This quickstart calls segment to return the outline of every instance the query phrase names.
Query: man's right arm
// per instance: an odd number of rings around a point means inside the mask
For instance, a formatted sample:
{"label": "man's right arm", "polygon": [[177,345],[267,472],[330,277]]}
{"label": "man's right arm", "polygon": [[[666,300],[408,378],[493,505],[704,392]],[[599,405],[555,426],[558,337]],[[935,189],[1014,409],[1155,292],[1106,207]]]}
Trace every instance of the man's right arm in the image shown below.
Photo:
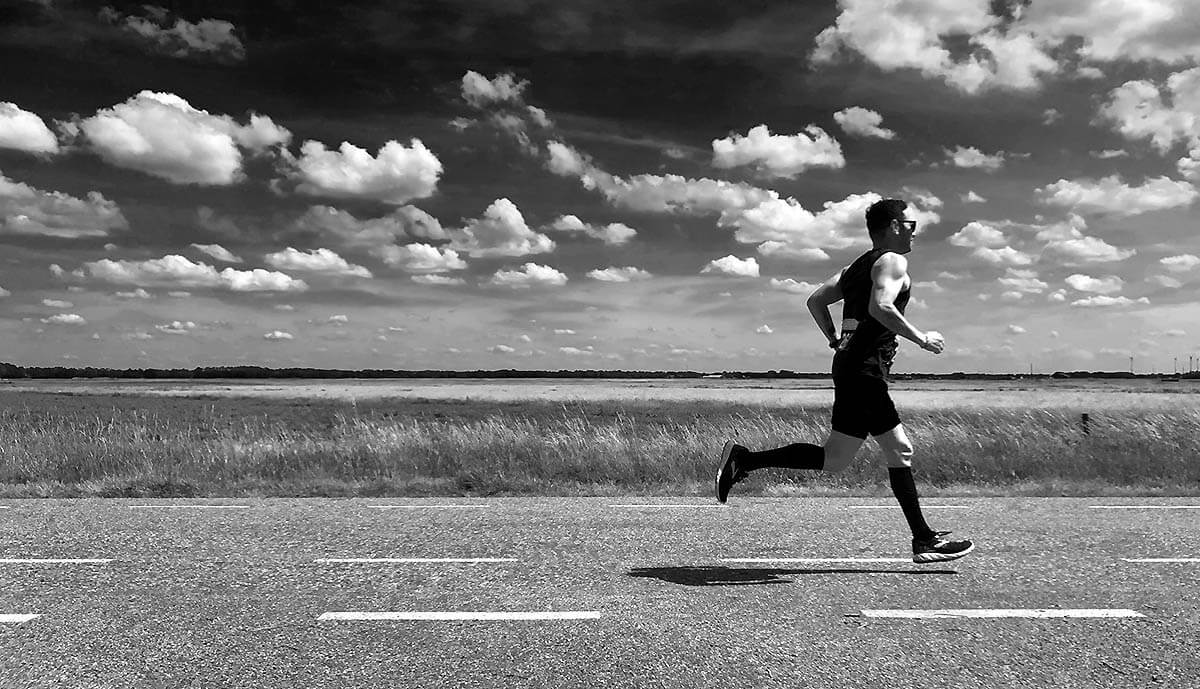
{"label": "man's right arm", "polygon": [[836,348],[838,340],[838,334],[828,307],[844,298],[839,284],[841,271],[820,285],[809,297],[807,301],[807,306],[819,328],[825,336],[831,348]]}
{"label": "man's right arm", "polygon": [[894,303],[907,278],[907,262],[904,257],[893,253],[885,253],[872,268],[873,291],[867,307],[869,314],[892,332],[916,343],[924,349],[939,355],[944,347],[944,341],[940,333],[933,331],[923,332],[917,328],[895,307]]}

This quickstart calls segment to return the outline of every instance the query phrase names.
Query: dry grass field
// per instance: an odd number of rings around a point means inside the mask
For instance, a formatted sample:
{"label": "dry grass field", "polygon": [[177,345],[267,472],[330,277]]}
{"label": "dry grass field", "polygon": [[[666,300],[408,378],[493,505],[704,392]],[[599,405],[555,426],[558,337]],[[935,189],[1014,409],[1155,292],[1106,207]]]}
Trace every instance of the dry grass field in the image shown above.
{"label": "dry grass field", "polygon": [[[731,436],[754,449],[800,441],[821,442],[828,428],[828,403],[790,406],[708,400],[627,399],[623,400],[513,401],[414,398],[309,399],[269,396],[201,398],[179,395],[98,395],[6,390],[0,393],[0,496],[96,496],[527,495],[708,494],[719,448]],[[1016,495],[1142,494],[1187,495],[1200,493],[1200,414],[1187,403],[1191,395],[1177,395],[1175,407],[1142,409],[1126,404],[1091,413],[1087,434],[1075,409],[971,406],[901,409],[917,451],[914,467],[925,494]],[[886,495],[886,472],[875,448],[869,442],[852,468],[840,474],[760,472],[744,485],[746,494]]]}

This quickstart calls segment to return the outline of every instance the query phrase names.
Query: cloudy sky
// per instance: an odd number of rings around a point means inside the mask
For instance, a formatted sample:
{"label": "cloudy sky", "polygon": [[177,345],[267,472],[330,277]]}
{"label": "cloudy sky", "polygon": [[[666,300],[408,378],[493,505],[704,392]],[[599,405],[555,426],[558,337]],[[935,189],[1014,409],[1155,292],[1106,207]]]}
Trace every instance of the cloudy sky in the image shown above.
{"label": "cloudy sky", "polygon": [[1195,205],[1200,181],[1200,4],[1191,1],[793,0],[717,4],[615,0],[465,0],[325,3],[318,11],[289,0],[142,3],[0,0],[0,343],[3,360],[25,365],[161,367],[245,364],[350,368],[748,370],[828,370],[828,352],[803,303],[812,288],[869,247],[862,212],[881,195],[908,199],[923,223],[909,266],[914,283],[909,315],[919,328],[942,331],[948,350],[940,358],[903,346],[897,371],[1125,370],[1166,370],[1200,352],[1200,240]]}

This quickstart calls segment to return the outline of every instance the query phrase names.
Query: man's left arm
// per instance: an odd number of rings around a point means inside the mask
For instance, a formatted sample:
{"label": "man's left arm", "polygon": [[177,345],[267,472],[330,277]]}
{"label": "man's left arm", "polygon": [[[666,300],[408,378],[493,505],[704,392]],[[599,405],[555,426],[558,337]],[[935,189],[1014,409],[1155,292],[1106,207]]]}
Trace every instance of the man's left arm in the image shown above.
{"label": "man's left arm", "polygon": [[831,314],[828,307],[844,298],[840,286],[841,271],[820,285],[809,297],[807,301],[807,306],[819,328],[825,336],[830,347],[836,349],[838,341],[838,334]]}

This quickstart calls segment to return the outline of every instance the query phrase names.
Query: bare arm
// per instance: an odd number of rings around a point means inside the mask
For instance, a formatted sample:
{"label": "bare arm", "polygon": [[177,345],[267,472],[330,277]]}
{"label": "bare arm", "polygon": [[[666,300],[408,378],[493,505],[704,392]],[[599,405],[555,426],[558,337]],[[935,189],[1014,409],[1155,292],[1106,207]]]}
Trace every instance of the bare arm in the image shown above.
{"label": "bare arm", "polygon": [[829,308],[830,305],[839,301],[843,298],[839,282],[841,271],[820,285],[810,296],[807,301],[807,306],[819,328],[825,336],[831,348],[837,348],[838,336]]}
{"label": "bare arm", "polygon": [[927,333],[915,328],[895,306],[894,302],[908,280],[907,271],[907,260],[901,255],[887,252],[875,264],[872,269],[873,290],[868,305],[869,314],[891,331],[916,343],[923,348],[936,354],[941,352],[944,346],[941,335],[933,331]]}

